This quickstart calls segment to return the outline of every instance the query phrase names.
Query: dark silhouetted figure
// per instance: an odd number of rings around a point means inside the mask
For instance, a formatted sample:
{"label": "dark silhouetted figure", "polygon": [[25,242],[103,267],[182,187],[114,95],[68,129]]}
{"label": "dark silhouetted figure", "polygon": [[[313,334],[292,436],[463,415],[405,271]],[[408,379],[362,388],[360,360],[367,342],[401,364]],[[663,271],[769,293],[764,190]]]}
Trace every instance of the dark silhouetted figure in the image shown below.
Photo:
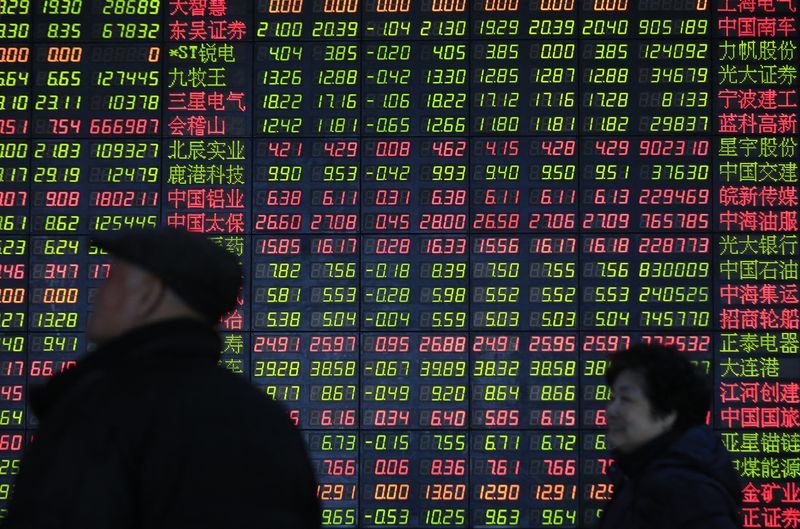
{"label": "dark silhouetted figure", "polygon": [[656,344],[639,344],[613,355],[605,377],[613,394],[607,409],[607,443],[616,456],[611,472],[614,483],[613,496],[599,525],[603,529],[736,529],[741,527],[738,509],[741,502],[741,485],[728,453],[714,432],[705,425],[711,392],[705,379],[684,355],[673,349]]}
{"label": "dark silhouetted figure", "polygon": [[113,255],[110,274],[96,294],[94,312],[87,326],[87,337],[99,346],[71,369],[54,377],[45,385],[30,392],[30,401],[41,425],[25,455],[4,529],[34,529],[155,528],[161,529],[320,528],[320,515],[314,475],[300,434],[279,404],[266,397],[246,380],[218,366],[221,343],[213,325],[235,305],[241,282],[241,270],[235,257],[202,236],[173,230],[128,233],[92,241]]}

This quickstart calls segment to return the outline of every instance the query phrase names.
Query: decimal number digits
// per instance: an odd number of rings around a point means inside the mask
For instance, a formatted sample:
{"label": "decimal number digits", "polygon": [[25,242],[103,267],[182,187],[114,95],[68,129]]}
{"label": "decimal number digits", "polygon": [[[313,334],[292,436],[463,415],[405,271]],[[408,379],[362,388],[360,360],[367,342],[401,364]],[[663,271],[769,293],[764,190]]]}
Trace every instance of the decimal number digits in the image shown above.
{"label": "decimal number digits", "polygon": [[160,24],[156,23],[107,23],[102,26],[101,35],[103,39],[112,39],[116,38],[127,39],[158,39],[160,32]]}
{"label": "decimal number digits", "polygon": [[30,0],[0,0],[0,15],[24,15],[29,13],[30,5]]}
{"label": "decimal number digits", "polygon": [[159,13],[160,5],[160,0],[105,0],[104,6],[102,10],[102,14],[107,15],[155,15]]}
{"label": "decimal number digits", "polygon": [[42,3],[42,13],[50,15],[76,15],[80,14],[83,6],[83,0],[44,0]]}

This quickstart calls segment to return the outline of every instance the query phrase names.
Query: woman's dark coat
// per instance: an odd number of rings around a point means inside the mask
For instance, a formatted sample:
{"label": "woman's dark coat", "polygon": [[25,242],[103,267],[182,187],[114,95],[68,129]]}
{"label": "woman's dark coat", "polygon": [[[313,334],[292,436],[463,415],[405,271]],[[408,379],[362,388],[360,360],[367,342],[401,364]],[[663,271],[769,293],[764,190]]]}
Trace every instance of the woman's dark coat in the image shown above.
{"label": "woman's dark coat", "polygon": [[616,454],[617,460],[613,466],[614,494],[606,509],[600,524],[600,529],[737,529],[741,527],[737,510],[741,500],[741,487],[738,476],[732,466],[729,455],[715,434],[703,425],[680,432],[670,432],[629,455]]}

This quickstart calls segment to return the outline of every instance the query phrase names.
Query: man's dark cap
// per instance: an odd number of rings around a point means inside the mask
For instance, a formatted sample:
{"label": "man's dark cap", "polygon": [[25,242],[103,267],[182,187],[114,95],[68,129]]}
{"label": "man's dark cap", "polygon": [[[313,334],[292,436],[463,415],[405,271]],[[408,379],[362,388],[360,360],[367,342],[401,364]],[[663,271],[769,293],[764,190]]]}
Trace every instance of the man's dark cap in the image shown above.
{"label": "man's dark cap", "polygon": [[212,323],[217,322],[223,314],[233,309],[242,283],[242,270],[235,256],[200,234],[172,229],[118,232],[112,235],[93,237],[91,244],[107,251],[114,256],[141,267],[159,278],[191,307],[203,315]]}

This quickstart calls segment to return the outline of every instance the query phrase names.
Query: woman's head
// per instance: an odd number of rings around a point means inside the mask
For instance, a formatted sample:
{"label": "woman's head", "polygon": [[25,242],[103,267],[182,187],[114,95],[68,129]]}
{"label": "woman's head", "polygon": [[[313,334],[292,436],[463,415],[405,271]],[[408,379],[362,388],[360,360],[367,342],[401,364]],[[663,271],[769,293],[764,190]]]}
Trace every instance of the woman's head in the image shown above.
{"label": "woman's head", "polygon": [[610,365],[606,372],[606,381],[612,392],[612,398],[607,407],[606,417],[608,430],[607,439],[610,446],[622,452],[630,452],[673,428],[683,428],[704,423],[710,403],[710,392],[705,378],[699,374],[689,360],[676,350],[655,343],[647,344],[642,343],[612,355]]}

